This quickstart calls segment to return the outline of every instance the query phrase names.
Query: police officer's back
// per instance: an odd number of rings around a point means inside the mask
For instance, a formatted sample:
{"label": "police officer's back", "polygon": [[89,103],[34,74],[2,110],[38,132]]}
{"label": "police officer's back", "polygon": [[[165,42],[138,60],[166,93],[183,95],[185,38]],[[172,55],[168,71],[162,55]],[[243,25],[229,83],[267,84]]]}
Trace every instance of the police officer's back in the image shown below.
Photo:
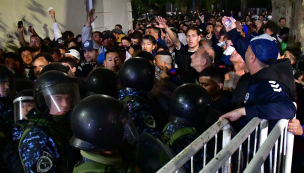
{"label": "police officer's back", "polygon": [[69,114],[74,107],[80,100],[78,86],[74,78],[70,78],[67,74],[57,71],[48,71],[40,76],[36,82],[34,92],[36,109],[30,111],[27,116],[29,123],[20,139],[19,147],[19,151],[21,162],[26,173],[27,172],[70,172],[75,163],[77,162],[79,154],[76,150],[69,146],[69,141],[72,136],[69,120]]}
{"label": "police officer's back", "polygon": [[123,64],[119,73],[120,84],[124,88],[119,91],[119,100],[123,100],[127,102],[129,106],[129,111],[139,134],[143,132],[147,132],[157,137],[165,124],[163,119],[154,112],[152,107],[147,98],[147,94],[152,88],[154,84],[155,73],[155,69],[154,65],[147,60],[142,58],[133,58],[128,60]]}
{"label": "police officer's back", "polygon": [[117,100],[109,96],[103,95],[93,95],[82,100],[72,113],[71,120],[71,125],[73,133],[73,136],[69,143],[74,147],[81,150],[82,159],[74,166],[74,173],[93,172],[107,172],[111,173],[122,172],[127,172],[129,165],[122,157],[117,150],[122,144],[124,132],[123,125],[121,119],[122,119],[123,105]]}
{"label": "police officer's back", "polygon": [[[195,127],[205,125],[207,125],[209,108],[210,97],[206,90],[198,85],[194,84],[183,84],[174,91],[171,97],[170,102],[171,103],[170,108],[171,114],[170,118],[170,122],[166,125],[162,132],[161,141],[168,146],[177,154],[180,152],[198,137],[199,135]],[[203,166],[203,152],[199,151],[194,157],[195,167],[195,171],[199,171]],[[210,158],[213,149],[208,142],[207,153],[207,158],[211,159]],[[191,172],[191,164],[192,163],[188,162],[184,165],[187,172]]]}

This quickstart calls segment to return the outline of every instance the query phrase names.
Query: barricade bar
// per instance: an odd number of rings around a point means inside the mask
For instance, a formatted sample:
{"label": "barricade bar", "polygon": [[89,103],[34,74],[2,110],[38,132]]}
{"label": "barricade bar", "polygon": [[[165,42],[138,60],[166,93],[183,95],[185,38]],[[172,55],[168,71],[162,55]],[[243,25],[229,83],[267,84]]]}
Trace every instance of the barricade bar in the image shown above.
{"label": "barricade bar", "polygon": [[201,170],[200,173],[213,173],[219,170],[231,156],[247,138],[256,128],[260,123],[261,121],[262,120],[256,117],[255,117],[232,139],[228,145],[227,145],[206,165],[206,167]]}
{"label": "barricade bar", "polygon": [[288,123],[288,120],[284,119],[281,120],[279,120],[268,136],[266,140],[262,146],[259,149],[255,156],[256,157],[253,157],[251,161],[245,170],[244,173],[254,173],[259,172],[259,171],[261,167],[264,163],[269,154],[272,149],[279,137],[281,136],[281,140],[284,136],[280,135],[284,132],[284,127],[285,129]]}
{"label": "barricade bar", "polygon": [[209,141],[220,131],[221,131],[224,126],[226,126],[226,128],[230,128],[230,126],[229,121],[225,119],[220,119],[222,120],[219,120],[209,128],[202,134],[184,149],[179,153],[165,165],[159,170],[158,169],[157,173],[170,173],[174,172],[184,165],[190,158],[194,155]]}

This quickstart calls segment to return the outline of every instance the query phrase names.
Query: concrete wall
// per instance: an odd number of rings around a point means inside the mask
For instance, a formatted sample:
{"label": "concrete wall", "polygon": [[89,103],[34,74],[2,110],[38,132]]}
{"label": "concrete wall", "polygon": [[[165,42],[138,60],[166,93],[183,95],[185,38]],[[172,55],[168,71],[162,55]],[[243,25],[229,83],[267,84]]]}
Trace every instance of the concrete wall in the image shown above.
{"label": "concrete wall", "polygon": [[[28,41],[31,34],[27,31],[28,26],[33,26],[38,34],[43,38],[48,37],[52,39],[54,37],[52,25],[52,20],[47,11],[49,7],[53,7],[55,11],[57,22],[62,32],[70,29],[75,35],[80,34],[83,26],[86,23],[88,7],[88,0],[0,0],[0,48],[4,49],[7,52],[15,49],[20,46],[17,31],[17,22],[23,19],[25,30],[25,40]],[[121,24],[125,32],[132,28],[132,19],[131,0],[91,0],[96,13],[97,18],[94,23],[94,30],[102,31],[106,29],[112,30],[117,23]]]}

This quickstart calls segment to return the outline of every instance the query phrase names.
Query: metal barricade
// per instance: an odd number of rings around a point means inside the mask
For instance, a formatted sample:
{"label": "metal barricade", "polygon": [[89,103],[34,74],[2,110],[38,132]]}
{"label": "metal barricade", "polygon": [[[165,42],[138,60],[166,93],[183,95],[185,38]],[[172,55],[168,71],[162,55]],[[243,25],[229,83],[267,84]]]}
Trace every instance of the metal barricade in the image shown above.
{"label": "metal barricade", "polygon": [[[261,146],[256,154],[253,158],[250,163],[245,170],[244,173],[254,173],[259,171],[264,172],[264,168],[262,166],[264,163],[267,157],[270,156],[269,159],[270,159],[269,164],[269,172],[273,172],[274,173],[279,172],[286,173],[290,173],[291,171],[292,158],[293,148],[294,135],[289,132],[287,132],[288,120],[282,119],[283,120],[279,120],[268,136],[266,140],[264,145]],[[275,147],[274,158],[272,158],[273,153],[272,151],[273,147]],[[278,147],[278,141],[280,137],[280,144]],[[279,146],[279,150],[278,152],[278,148]]]}
{"label": "metal barricade", "polygon": [[[222,129],[223,131],[222,147],[226,145],[230,142],[231,138],[231,131],[229,121],[225,119],[221,119],[223,120],[219,120],[208,129],[195,140],[184,149],[158,171],[156,172],[159,173],[164,173],[177,172],[177,170],[181,167],[190,159],[191,159],[191,172],[193,172],[193,155],[195,155],[200,149],[204,148],[204,166],[206,163],[206,143],[212,139],[215,138],[215,151],[214,155],[216,155],[217,151],[217,135]],[[230,161],[229,160],[222,165],[224,170],[229,170]]]}
{"label": "metal barricade", "polygon": [[[268,136],[268,124],[267,120],[261,120],[257,118],[254,118],[231,140],[229,144],[224,147],[199,173],[212,173],[218,171],[225,162],[230,159],[236,150],[239,149],[239,154],[242,149],[242,146],[247,137],[247,155],[246,164],[244,172],[247,173],[266,172],[264,163],[267,157],[269,161],[269,172],[277,173],[275,172],[290,173],[291,171],[293,144],[294,137],[292,133],[287,132],[288,120],[283,119],[278,121],[274,128],[272,129],[270,134]],[[250,146],[250,134],[255,134],[254,144],[253,149],[253,156],[251,160],[249,155],[252,150]],[[238,157],[238,161],[239,159],[237,172],[243,172],[240,168],[240,153]],[[222,173],[227,171],[222,169]],[[257,146],[257,140],[259,144]],[[232,170],[228,170],[229,173]],[[274,148],[274,153],[273,150],[273,146]]]}
{"label": "metal barricade", "polygon": [[[177,170],[181,167],[191,158],[191,172],[193,173],[193,157],[200,149],[204,148],[204,160],[203,158],[204,167],[199,173],[212,173],[217,172],[221,169],[221,173],[231,173],[231,157],[238,149],[238,161],[235,172],[242,172],[241,165],[241,161],[244,166],[247,173],[259,172],[264,173],[264,164],[265,160],[269,155],[269,171],[274,173],[278,172],[291,173],[291,167],[294,136],[287,131],[288,120],[283,119],[278,122],[268,136],[268,121],[259,119],[260,118],[254,117],[231,141],[231,131],[229,122],[225,119],[219,120],[171,160],[156,173],[165,173],[178,172]],[[208,163],[206,163],[206,145],[214,136],[216,144],[215,147],[214,158]],[[223,129],[222,150],[218,152],[217,145],[217,134]],[[243,145],[247,139],[246,156],[245,161],[242,162],[241,156]],[[254,146],[250,146],[252,142]],[[274,151],[272,150],[274,146]],[[254,139],[250,138],[254,137]]]}

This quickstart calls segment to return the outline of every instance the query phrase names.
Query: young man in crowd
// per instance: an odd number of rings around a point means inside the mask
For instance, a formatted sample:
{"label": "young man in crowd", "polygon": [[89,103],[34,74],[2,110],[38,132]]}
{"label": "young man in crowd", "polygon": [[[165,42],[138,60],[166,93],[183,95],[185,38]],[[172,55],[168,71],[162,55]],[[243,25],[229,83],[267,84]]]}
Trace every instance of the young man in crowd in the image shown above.
{"label": "young man in crowd", "polygon": [[198,49],[199,45],[200,38],[199,34],[200,32],[198,28],[196,27],[189,27],[186,32],[187,42],[188,44],[184,46],[179,40],[169,27],[167,26],[166,21],[166,20],[161,17],[158,17],[157,20],[159,24],[159,25],[156,26],[163,29],[165,29],[165,31],[169,36],[173,42],[177,51],[175,59],[176,59],[176,63],[178,67],[182,72],[186,72],[187,71],[191,68],[190,65],[190,58],[193,53]]}
{"label": "young man in crowd", "polygon": [[115,50],[107,50],[107,52],[105,54],[105,60],[103,64],[105,68],[111,70],[115,72],[118,72],[119,68],[118,70],[118,63],[117,65],[119,57],[119,52]]}
{"label": "young man in crowd", "polygon": [[21,57],[23,62],[23,66],[25,67],[25,75],[28,79],[29,77],[29,73],[32,68],[33,70],[33,61],[32,52],[30,48],[26,47],[22,47],[18,49],[18,52]]}
{"label": "young man in crowd", "polygon": [[81,75],[78,77],[86,77],[93,69],[97,67],[97,58],[99,54],[99,48],[96,42],[91,40],[86,40],[83,45],[83,49],[84,53],[85,61],[79,64],[78,68],[80,73],[79,75]]}
{"label": "young man in crowd", "polygon": [[156,41],[154,37],[150,35],[146,35],[142,38],[142,42],[141,44],[142,50],[150,53],[154,56],[152,57],[155,57],[156,53],[154,49],[155,49],[156,45]]}
{"label": "young man in crowd", "polygon": [[165,41],[161,39],[161,30],[159,28],[153,27],[149,27],[148,29],[148,33],[146,33],[146,35],[150,35],[154,37],[157,42],[158,43],[163,46],[166,46],[165,42],[163,42]]}
{"label": "young man in crowd", "polygon": [[206,90],[212,98],[211,107],[212,107],[221,112],[222,114],[231,111],[231,102],[232,94],[228,91],[224,91],[223,89],[225,74],[225,70],[219,67],[211,66],[210,66],[206,68],[199,74],[199,82],[200,86],[206,89]]}

